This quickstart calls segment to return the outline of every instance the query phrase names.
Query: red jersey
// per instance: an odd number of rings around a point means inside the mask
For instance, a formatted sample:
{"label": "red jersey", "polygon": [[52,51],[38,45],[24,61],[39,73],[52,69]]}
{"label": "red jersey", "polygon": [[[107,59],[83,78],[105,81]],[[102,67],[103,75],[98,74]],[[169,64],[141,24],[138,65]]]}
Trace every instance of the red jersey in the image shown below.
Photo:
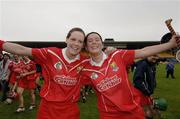
{"label": "red jersey", "polygon": [[88,79],[96,91],[98,99],[98,108],[100,112],[105,112],[110,112],[115,114],[119,112],[131,112],[131,111],[136,109],[137,107],[140,108],[140,107],[136,102],[134,98],[131,85],[128,79],[128,75],[126,71],[127,66],[132,64],[134,60],[134,56],[135,54],[134,50],[117,50],[108,56],[108,58],[104,53],[103,57],[105,57],[100,66],[94,66],[91,59],[89,62],[85,62],[86,66],[85,67],[81,72],[85,81],[85,79]]}
{"label": "red jersey", "polygon": [[19,60],[19,62],[14,62],[14,61],[10,63],[9,67],[11,71],[16,73],[19,74],[22,72],[23,62]]}
{"label": "red jersey", "polygon": [[[30,72],[34,70],[36,70],[36,66],[34,62],[30,60],[27,62],[24,61],[23,64],[23,73]],[[26,78],[28,80],[35,80],[36,75],[34,72],[33,74],[27,75]]]}
{"label": "red jersey", "polygon": [[19,76],[22,71],[23,63],[23,62],[19,60],[19,62],[14,62],[14,61],[9,64],[9,69],[11,70],[10,83],[14,84],[16,81],[16,76]]}
{"label": "red jersey", "polygon": [[63,50],[65,49],[54,48],[56,47],[50,47],[52,48],[48,48],[36,49],[37,48],[32,49],[32,54],[36,62],[37,63],[41,65],[42,69],[42,74],[44,78],[44,82],[40,95],[48,101],[55,101],[65,103],[70,103],[77,102],[80,94],[80,84],[79,73],[83,67],[81,65],[83,61],[86,58],[81,56],[83,55],[79,55],[76,60],[72,62],[68,62],[67,59],[63,53]]}

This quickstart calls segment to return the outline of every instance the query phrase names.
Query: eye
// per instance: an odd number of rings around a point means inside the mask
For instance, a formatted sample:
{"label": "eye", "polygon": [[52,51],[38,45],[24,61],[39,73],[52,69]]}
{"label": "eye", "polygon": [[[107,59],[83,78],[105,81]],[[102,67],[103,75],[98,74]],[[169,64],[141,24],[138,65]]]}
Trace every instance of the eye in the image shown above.
{"label": "eye", "polygon": [[102,40],[98,37],[97,36],[96,41],[100,41]]}
{"label": "eye", "polygon": [[89,39],[88,42],[91,43],[92,41],[92,39]]}
{"label": "eye", "polygon": [[79,43],[83,44],[83,41],[79,40]]}
{"label": "eye", "polygon": [[75,41],[76,39],[75,38],[71,38],[70,40]]}

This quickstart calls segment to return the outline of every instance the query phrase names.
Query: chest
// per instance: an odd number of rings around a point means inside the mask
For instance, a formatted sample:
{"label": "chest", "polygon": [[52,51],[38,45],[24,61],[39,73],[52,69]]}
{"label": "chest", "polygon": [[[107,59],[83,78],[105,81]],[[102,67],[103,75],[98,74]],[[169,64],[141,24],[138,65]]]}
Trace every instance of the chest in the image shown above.
{"label": "chest", "polygon": [[111,88],[117,87],[117,86],[122,84],[124,83],[124,79],[128,78],[127,77],[126,66],[125,66],[120,62],[116,62],[114,59],[113,61],[105,63],[104,66],[100,67],[90,66],[90,65],[86,67],[84,68],[86,68],[84,73],[89,79],[98,91],[102,92],[103,91],[107,90]]}
{"label": "chest", "polygon": [[74,76],[79,75],[80,72],[82,68],[81,64],[81,60],[78,60],[74,62],[70,63],[69,63],[60,56],[49,55],[49,62],[48,60],[47,64],[44,65],[44,68],[50,72],[51,72],[51,74],[56,75],[60,75],[69,76],[67,75],[71,76],[69,75]]}

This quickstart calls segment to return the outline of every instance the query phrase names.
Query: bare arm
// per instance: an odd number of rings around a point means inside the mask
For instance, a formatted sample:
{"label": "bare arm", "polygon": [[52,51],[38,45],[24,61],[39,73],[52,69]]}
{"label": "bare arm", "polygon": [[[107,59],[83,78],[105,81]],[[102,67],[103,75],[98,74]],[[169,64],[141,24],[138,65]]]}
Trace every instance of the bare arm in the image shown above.
{"label": "bare arm", "polygon": [[12,91],[14,92],[16,90],[17,84],[17,80],[13,86]]}
{"label": "bare arm", "polygon": [[5,44],[4,42],[2,46],[4,51],[14,54],[26,56],[32,56],[31,50],[33,49],[31,48],[29,48],[18,44],[7,42],[5,42]]}
{"label": "bare arm", "polygon": [[36,73],[36,70],[32,70],[32,71],[20,74],[20,77],[23,77]]}
{"label": "bare arm", "polygon": [[136,60],[138,58],[145,58],[149,56],[157,54],[164,51],[168,50],[172,48],[174,48],[180,45],[180,36],[178,35],[174,36],[173,37],[169,42],[163,44],[150,46],[146,47],[141,49],[135,50],[135,56]]}

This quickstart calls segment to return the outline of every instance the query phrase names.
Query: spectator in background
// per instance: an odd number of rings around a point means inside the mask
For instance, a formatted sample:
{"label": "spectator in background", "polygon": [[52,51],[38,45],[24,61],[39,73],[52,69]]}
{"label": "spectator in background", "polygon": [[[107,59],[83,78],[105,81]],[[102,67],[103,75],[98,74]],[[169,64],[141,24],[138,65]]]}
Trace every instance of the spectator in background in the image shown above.
{"label": "spectator in background", "polygon": [[3,60],[1,60],[0,65],[0,82],[2,90],[2,95],[1,100],[2,102],[6,100],[7,96],[7,93],[9,89],[8,87],[8,83],[10,74],[10,71],[8,67],[10,63],[10,55],[6,53],[4,53],[3,56]]}
{"label": "spectator in background", "polygon": [[[0,49],[0,74],[1,76],[2,68],[3,55],[2,51]],[[0,84],[0,86],[0,91],[2,88]],[[1,84],[1,79],[0,82]]]}
{"label": "spectator in background", "polygon": [[157,55],[152,55],[154,56],[150,56],[145,59],[139,61],[135,63],[136,68],[133,76],[133,82],[135,89],[135,93],[137,96],[138,103],[144,108],[145,116],[146,114],[146,119],[152,119],[153,117],[153,103],[151,97],[151,96],[153,93],[156,86],[156,64],[159,58]]}
{"label": "spectator in background", "polygon": [[42,72],[42,70],[41,65],[37,64],[36,65],[36,88],[40,94],[41,86],[40,79],[43,79]]}
{"label": "spectator in background", "polygon": [[23,66],[23,62],[21,61],[19,56],[14,54],[13,56],[13,60],[12,61],[9,65],[9,68],[11,72],[9,83],[10,91],[14,91],[12,92],[16,91],[16,85],[15,87],[16,80],[16,76],[20,76],[19,75],[21,71],[21,67]]}
{"label": "spectator in background", "polygon": [[23,56],[22,59],[23,57],[23,66],[21,67],[21,71],[17,79],[18,84],[17,91],[18,95],[19,93],[19,106],[16,111],[17,113],[25,111],[24,102],[23,93],[25,89],[28,89],[30,92],[31,102],[31,106],[30,104],[29,110],[31,110],[36,107],[35,104],[35,95],[34,90],[36,86],[35,83],[35,76],[36,70],[35,63],[28,58],[27,56]]}
{"label": "spectator in background", "polygon": [[166,77],[168,80],[169,76],[170,74],[171,76],[171,78],[174,79],[175,78],[174,73],[174,63],[169,61],[168,62],[166,65]]}

